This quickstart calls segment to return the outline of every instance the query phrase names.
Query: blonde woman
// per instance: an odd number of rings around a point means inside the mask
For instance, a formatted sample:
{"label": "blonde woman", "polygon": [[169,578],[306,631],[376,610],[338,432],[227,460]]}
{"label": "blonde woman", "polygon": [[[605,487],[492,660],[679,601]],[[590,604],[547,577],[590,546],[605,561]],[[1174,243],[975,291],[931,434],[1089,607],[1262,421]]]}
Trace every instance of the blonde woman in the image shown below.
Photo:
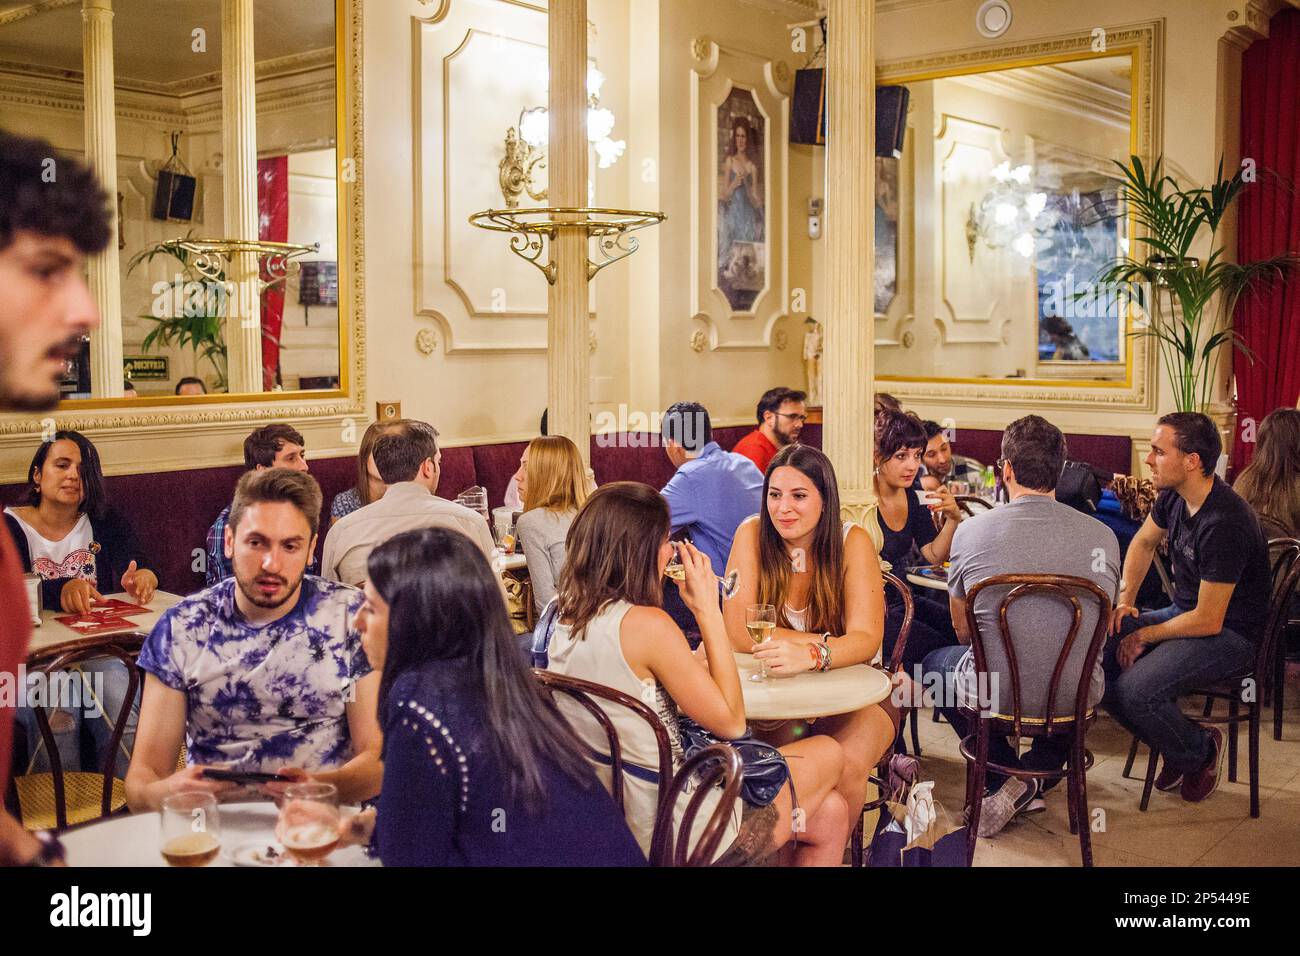
{"label": "blonde woman", "polygon": [[523,546],[533,588],[534,602],[539,613],[556,594],[556,582],[564,565],[566,537],[577,513],[589,496],[586,472],[578,450],[571,440],[561,435],[534,438],[525,449],[515,477],[525,509],[517,524],[518,536]]}

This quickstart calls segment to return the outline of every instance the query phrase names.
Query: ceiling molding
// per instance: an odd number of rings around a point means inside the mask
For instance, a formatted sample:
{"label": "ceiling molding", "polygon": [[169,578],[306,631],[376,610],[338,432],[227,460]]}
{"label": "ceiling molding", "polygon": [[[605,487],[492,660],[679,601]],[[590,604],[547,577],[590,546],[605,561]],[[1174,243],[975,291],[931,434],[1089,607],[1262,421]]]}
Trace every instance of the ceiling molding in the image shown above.
{"label": "ceiling molding", "polygon": [[824,12],[822,3],[817,0],[738,0],[741,5],[752,7],[756,7],[771,13],[783,16],[792,16],[801,17],[816,16]]}
{"label": "ceiling molding", "polygon": [[[166,82],[160,82],[119,75],[115,76],[115,88],[120,92],[135,92],[176,97],[220,89],[222,73],[216,71]],[[333,48],[322,48],[258,62],[255,68],[256,80],[261,81],[289,77],[319,69],[333,70],[337,54]],[[85,81],[81,70],[70,70],[4,59],[0,64],[0,73],[11,73],[25,78],[34,77],[75,82],[79,86]]]}
{"label": "ceiling molding", "polygon": [[78,4],[82,0],[38,0],[27,5],[0,12],[0,26],[4,26],[44,12]]}
{"label": "ceiling molding", "polygon": [[1131,96],[1104,84],[1078,76],[1058,66],[1048,65],[1038,67],[953,76],[946,81],[1023,103],[1072,113],[1084,108],[1100,121],[1116,128],[1128,129],[1131,121]]}

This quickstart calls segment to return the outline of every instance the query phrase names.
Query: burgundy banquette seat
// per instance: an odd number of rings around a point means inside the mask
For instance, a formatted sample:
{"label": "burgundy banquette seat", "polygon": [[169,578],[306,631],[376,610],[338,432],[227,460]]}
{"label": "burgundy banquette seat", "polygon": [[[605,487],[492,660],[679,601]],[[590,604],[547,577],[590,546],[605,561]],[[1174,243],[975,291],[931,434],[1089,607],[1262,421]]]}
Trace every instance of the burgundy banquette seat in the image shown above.
{"label": "burgundy banquette seat", "polygon": [[[179,594],[190,594],[204,587],[202,556],[208,528],[221,509],[227,506],[243,467],[236,465],[177,471],[111,476],[106,479],[108,498],[134,529],[163,590]],[[527,442],[443,448],[438,495],[451,499],[470,486],[481,485],[487,489],[490,507],[500,506]],[[660,489],[672,475],[672,467],[653,434],[624,432],[593,436],[591,443],[591,465],[598,484],[633,479]],[[1066,435],[1071,457],[1117,473],[1129,471],[1131,444],[1127,437]],[[335,496],[355,483],[355,457],[309,459],[310,470],[323,489],[322,533],[328,526],[329,506]],[[961,429],[955,435],[954,450],[988,464],[997,459],[1001,432]],[[727,451],[754,426],[716,427],[713,438]],[[0,485],[0,505],[17,504],[23,499],[25,484]],[[800,440],[819,449],[822,444],[822,425],[807,424]]]}

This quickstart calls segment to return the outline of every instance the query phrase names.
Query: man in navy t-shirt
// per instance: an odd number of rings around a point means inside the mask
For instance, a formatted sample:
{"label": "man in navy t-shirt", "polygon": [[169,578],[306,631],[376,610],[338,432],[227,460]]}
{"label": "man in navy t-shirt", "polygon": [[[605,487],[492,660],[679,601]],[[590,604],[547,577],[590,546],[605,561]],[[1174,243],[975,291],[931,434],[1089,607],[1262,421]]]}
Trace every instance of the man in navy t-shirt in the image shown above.
{"label": "man in navy t-shirt", "polygon": [[[1178,696],[1215,682],[1244,676],[1252,671],[1272,592],[1266,542],[1252,508],[1213,472],[1221,451],[1221,439],[1211,419],[1198,413],[1180,412],[1160,417],[1146,461],[1159,494],[1152,510],[1129,547],[1106,654],[1107,699],[1111,712],[1145,743],[1165,756],[1155,787],[1169,792],[1178,786],[1185,801],[1203,801],[1218,785],[1224,736],[1217,727],[1206,728],[1181,714]],[[1133,603],[1160,541],[1167,540],[1174,584],[1174,602],[1168,608],[1140,613]]]}

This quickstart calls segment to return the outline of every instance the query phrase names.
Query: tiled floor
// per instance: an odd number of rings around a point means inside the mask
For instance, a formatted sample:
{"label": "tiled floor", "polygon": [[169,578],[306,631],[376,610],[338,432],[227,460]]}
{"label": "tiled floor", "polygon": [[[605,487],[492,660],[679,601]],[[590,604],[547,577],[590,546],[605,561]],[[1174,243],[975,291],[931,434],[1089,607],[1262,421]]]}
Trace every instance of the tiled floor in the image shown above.
{"label": "tiled floor", "polygon": [[[1089,732],[1088,745],[1097,761],[1086,777],[1095,866],[1294,866],[1300,863],[1300,690],[1294,678],[1288,683],[1282,741],[1272,738],[1271,707],[1261,732],[1261,817],[1250,819],[1245,727],[1240,738],[1238,782],[1228,783],[1226,762],[1220,788],[1201,804],[1185,803],[1177,793],[1153,792],[1147,813],[1138,810],[1148,753],[1142,747],[1129,780],[1121,775],[1131,737],[1104,713]],[[1047,794],[1047,811],[1017,818],[997,837],[979,841],[975,861],[978,866],[1079,866],[1079,841],[1068,829],[1064,782]],[[922,778],[936,781],[935,792],[949,814],[960,817],[964,795],[965,765],[957,752],[955,735],[947,723],[933,723],[928,709],[920,713],[919,731],[922,748]]]}

